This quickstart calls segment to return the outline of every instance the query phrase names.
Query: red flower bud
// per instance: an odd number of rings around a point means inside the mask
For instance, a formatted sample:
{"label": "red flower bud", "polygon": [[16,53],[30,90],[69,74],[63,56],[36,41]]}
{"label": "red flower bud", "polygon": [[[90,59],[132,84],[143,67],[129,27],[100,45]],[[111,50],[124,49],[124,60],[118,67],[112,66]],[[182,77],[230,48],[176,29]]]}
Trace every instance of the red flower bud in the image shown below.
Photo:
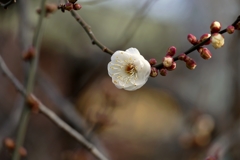
{"label": "red flower bud", "polygon": [[155,58],[151,58],[149,61],[150,65],[152,66],[156,64],[157,64],[157,60]]}
{"label": "red flower bud", "polygon": [[212,22],[212,23],[210,27],[211,31],[211,33],[216,33],[220,31],[221,30],[221,26],[220,22],[216,21]]}
{"label": "red flower bud", "polygon": [[195,69],[197,65],[195,61],[191,58],[189,58],[186,62],[186,67],[191,70]]}
{"label": "red flower bud", "polygon": [[234,33],[235,29],[235,27],[230,25],[230,26],[227,27],[227,32],[230,34]]}
{"label": "red flower bud", "polygon": [[80,10],[82,7],[80,4],[76,3],[73,5],[73,9],[76,10]]}
{"label": "red flower bud", "polygon": [[209,48],[204,48],[206,47],[202,48],[200,54],[203,59],[207,60],[211,58],[212,56],[211,52],[207,49]]}
{"label": "red flower bud", "polygon": [[166,53],[166,56],[170,56],[173,57],[175,55],[176,51],[176,47],[172,46],[168,49],[167,55]]}
{"label": "red flower bud", "polygon": [[161,69],[160,69],[159,73],[160,71],[160,75],[165,76],[167,75],[167,69],[163,68]]}
{"label": "red flower bud", "polygon": [[176,68],[176,62],[173,62],[171,66],[167,68],[166,69],[170,71],[177,69]]}
{"label": "red flower bud", "polygon": [[73,8],[73,4],[71,3],[66,3],[65,5],[65,9],[69,11],[71,11]]}
{"label": "red flower bud", "polygon": [[188,34],[187,38],[188,40],[191,44],[196,45],[198,42],[197,38],[192,34]]}
{"label": "red flower bud", "polygon": [[158,71],[155,67],[151,67],[151,71],[150,76],[152,77],[156,77],[158,75]]}
{"label": "red flower bud", "polygon": [[166,68],[171,66],[173,62],[173,58],[170,56],[165,56],[163,59],[163,64],[165,68],[166,66]]}
{"label": "red flower bud", "polygon": [[179,55],[178,58],[180,60],[185,61],[186,55],[187,54],[183,53]]}
{"label": "red flower bud", "polygon": [[[211,35],[211,34],[206,33],[204,34],[200,37],[200,42],[202,42],[209,38]],[[209,45],[211,42],[211,40],[209,40],[203,45]]]}

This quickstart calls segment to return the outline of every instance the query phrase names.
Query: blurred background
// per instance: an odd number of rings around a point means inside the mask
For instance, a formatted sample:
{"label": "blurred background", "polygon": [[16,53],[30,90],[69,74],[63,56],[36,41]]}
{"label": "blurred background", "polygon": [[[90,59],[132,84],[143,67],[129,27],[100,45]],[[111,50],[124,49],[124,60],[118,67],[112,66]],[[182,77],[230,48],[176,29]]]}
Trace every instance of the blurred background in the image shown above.
{"label": "blurred background", "polygon": [[[107,156],[112,160],[203,160],[209,156],[217,156],[219,160],[240,160],[240,137],[239,133],[240,97],[239,75],[240,33],[236,31],[233,35],[224,34],[225,44],[223,48],[216,50],[208,46],[213,55],[211,60],[203,60],[195,50],[190,56],[198,63],[196,69],[191,71],[186,68],[184,63],[178,62],[176,71],[168,73],[166,77],[159,76],[155,78],[151,78],[143,88],[133,92],[118,90],[112,83],[107,71],[107,65],[111,57],[92,44],[89,38],[83,29],[67,11],[64,13],[59,10],[44,19],[42,42],[36,85],[34,92],[39,99],[69,124],[83,134]],[[131,47],[137,48],[146,59],[156,58],[160,63],[169,46],[176,46],[178,55],[191,47],[186,38],[191,32],[198,38],[203,34],[209,32],[209,27],[212,21],[216,20],[222,23],[222,29],[232,24],[240,13],[240,0],[203,0],[199,1],[185,0],[82,0],[82,9],[77,11],[89,25],[97,38],[105,45],[114,51],[119,50],[125,50]],[[40,5],[40,1],[17,0],[17,3],[11,5],[7,10],[0,8],[0,54],[16,77],[24,84],[26,78],[25,69],[28,65],[22,59],[22,54],[31,44],[33,33],[36,27],[38,16],[35,11]],[[94,160],[95,158],[79,143],[41,114],[32,114],[30,120],[24,145],[27,150],[27,157],[22,159],[35,160]],[[3,143],[7,137],[15,140],[18,123],[22,108],[23,100],[14,87],[4,75],[0,73],[0,139]],[[1,142],[0,160],[10,159],[12,152]],[[62,2],[52,0],[47,2],[58,4]]]}

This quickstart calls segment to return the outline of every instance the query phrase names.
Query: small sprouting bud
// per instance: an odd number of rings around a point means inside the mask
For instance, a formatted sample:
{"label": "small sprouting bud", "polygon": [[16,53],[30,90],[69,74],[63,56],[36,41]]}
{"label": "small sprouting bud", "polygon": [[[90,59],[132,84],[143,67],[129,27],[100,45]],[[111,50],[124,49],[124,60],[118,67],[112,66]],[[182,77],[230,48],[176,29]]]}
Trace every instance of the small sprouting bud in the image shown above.
{"label": "small sprouting bud", "polygon": [[158,71],[155,67],[151,67],[151,71],[150,75],[151,77],[155,77],[158,76]]}
{"label": "small sprouting bud", "polygon": [[7,148],[11,150],[13,150],[15,148],[15,144],[13,140],[14,139],[9,138],[5,138],[7,139],[4,139],[4,144],[6,147]]}
{"label": "small sprouting bud", "polygon": [[188,34],[187,38],[188,40],[191,44],[196,45],[198,42],[197,38],[195,38],[197,37],[192,34]]}
{"label": "small sprouting bud", "polygon": [[235,27],[231,25],[227,27],[227,32],[230,34],[234,33],[235,29]]}
{"label": "small sprouting bud", "polygon": [[66,3],[65,5],[65,9],[69,11],[71,11],[73,8],[73,4],[71,3]]}
{"label": "small sprouting bud", "polygon": [[[56,4],[52,3],[49,3],[45,5],[45,14],[46,18],[49,14],[54,13],[57,9],[58,11],[58,6]],[[42,10],[39,8],[35,11],[39,14],[41,14]]]}
{"label": "small sprouting bud", "polygon": [[183,53],[179,55],[178,58],[180,60],[185,61],[186,57],[186,55],[187,54]]}
{"label": "small sprouting bud", "polygon": [[187,61],[186,62],[186,67],[191,70],[195,69],[197,65],[196,64],[196,63],[193,59],[189,57]]}
{"label": "small sprouting bud", "polygon": [[157,64],[157,60],[155,58],[151,58],[149,61],[150,65],[152,66],[156,64]]}
{"label": "small sprouting bud", "polygon": [[[211,35],[211,34],[206,33],[204,34],[200,37],[200,42],[202,42],[209,38]],[[204,45],[209,45],[211,42],[209,39]]]}
{"label": "small sprouting bud", "polygon": [[169,47],[168,51],[166,55],[166,56],[170,56],[173,57],[175,55],[176,51],[176,47],[172,46],[170,47]]}
{"label": "small sprouting bud", "polygon": [[212,22],[211,26],[210,24],[211,33],[216,33],[220,31],[221,30],[221,26],[220,22],[216,21],[215,21],[213,22]]}
{"label": "small sprouting bud", "polygon": [[173,58],[170,56],[165,56],[163,59],[163,64],[165,68],[166,66],[166,68],[171,66],[173,63]]}
{"label": "small sprouting bud", "polygon": [[216,49],[221,48],[224,44],[224,38],[221,34],[217,33],[214,33],[211,38],[211,42],[213,47]]}
{"label": "small sprouting bud", "polygon": [[26,157],[27,155],[27,151],[24,147],[20,147],[18,151],[20,156],[22,157]]}
{"label": "small sprouting bud", "polygon": [[76,10],[80,10],[82,7],[80,4],[76,3],[74,4],[73,5],[73,9]]}
{"label": "small sprouting bud", "polygon": [[177,65],[176,66],[176,62],[173,62],[171,66],[167,68],[166,69],[170,71],[175,70]]}
{"label": "small sprouting bud", "polygon": [[161,69],[160,69],[159,73],[160,71],[160,75],[165,76],[167,75],[167,69],[163,68]]}
{"label": "small sprouting bud", "polygon": [[35,96],[34,97],[31,93],[28,97],[27,95],[26,101],[30,108],[31,108],[32,112],[37,113],[39,112],[39,103]]}
{"label": "small sprouting bud", "polygon": [[212,56],[211,52],[208,50],[208,48],[203,47],[201,50],[200,54],[203,59],[207,60],[211,58]]}
{"label": "small sprouting bud", "polygon": [[35,56],[36,52],[35,54],[36,51],[34,47],[29,47],[27,51],[23,53],[22,57],[23,59],[23,60],[27,61],[32,60]]}

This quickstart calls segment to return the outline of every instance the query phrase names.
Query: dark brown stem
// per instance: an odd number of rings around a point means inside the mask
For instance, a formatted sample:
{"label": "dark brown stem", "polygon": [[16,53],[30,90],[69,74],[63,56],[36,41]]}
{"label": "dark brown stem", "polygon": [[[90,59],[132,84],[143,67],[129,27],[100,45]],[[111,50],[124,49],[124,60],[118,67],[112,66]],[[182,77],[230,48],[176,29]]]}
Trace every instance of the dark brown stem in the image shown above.
{"label": "dark brown stem", "polygon": [[12,3],[16,3],[16,0],[10,0],[9,2],[5,3],[0,2],[0,6],[1,6],[6,9],[8,9],[6,8],[12,4]]}

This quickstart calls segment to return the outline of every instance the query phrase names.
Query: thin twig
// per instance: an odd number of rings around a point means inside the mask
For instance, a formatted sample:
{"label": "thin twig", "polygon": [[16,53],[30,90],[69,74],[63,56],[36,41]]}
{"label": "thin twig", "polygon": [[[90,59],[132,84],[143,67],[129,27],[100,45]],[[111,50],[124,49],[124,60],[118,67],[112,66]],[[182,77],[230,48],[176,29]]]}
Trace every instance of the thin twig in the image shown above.
{"label": "thin twig", "polygon": [[75,12],[76,11],[71,10],[71,12],[70,10],[71,14],[76,20],[83,28],[86,32],[90,38],[92,42],[93,45],[97,45],[102,51],[111,55],[114,53],[114,52],[102,44],[94,35],[89,25],[84,21],[82,17]]}
{"label": "thin twig", "polygon": [[[187,55],[196,50],[200,47],[204,45],[205,43],[211,39],[211,35],[210,37],[200,43],[197,44],[188,49],[187,51],[183,52],[184,53]],[[234,20],[236,21],[232,23],[232,26],[236,26],[237,23],[240,22],[240,16],[238,16],[236,20]],[[162,69],[164,67],[163,64],[163,63],[153,66],[156,67],[158,69]],[[227,32],[227,29],[224,29],[222,30],[218,33],[223,34]],[[174,59],[174,61],[178,61],[178,59],[179,61],[178,56],[176,56],[172,59]]]}
{"label": "thin twig", "polygon": [[1,6],[6,9],[8,9],[6,8],[12,4],[12,3],[16,3],[16,0],[10,0],[9,2],[5,3],[0,2],[0,6]]}
{"label": "thin twig", "polygon": [[[43,104],[38,100],[39,110],[42,111],[40,112],[46,116],[53,122],[68,133],[70,135],[74,138],[80,143],[84,145],[97,159],[102,160],[108,160],[93,144],[87,141],[84,137],[71,127],[65,122],[57,116],[54,112],[49,109]],[[23,86],[16,78],[9,69],[6,65],[2,57],[0,55],[0,67],[3,72],[10,80],[16,88],[22,95],[26,97],[26,96],[30,94],[27,92]]]}
{"label": "thin twig", "polygon": [[[32,45],[35,50],[35,56],[30,62],[30,69],[28,73],[27,85],[27,89],[26,90],[27,94],[31,93],[33,90],[35,81],[35,77],[38,64],[39,54],[39,48],[41,36],[40,37],[41,33],[43,19],[45,15],[45,4],[46,0],[42,0],[41,5],[42,12],[41,13],[38,22],[36,30],[34,34]],[[19,149],[23,144],[25,137],[27,127],[30,115],[30,111],[29,107],[25,104],[25,106],[23,109],[21,116],[17,133],[16,146],[14,150],[14,151],[12,159],[15,160],[19,160],[20,158]]]}

